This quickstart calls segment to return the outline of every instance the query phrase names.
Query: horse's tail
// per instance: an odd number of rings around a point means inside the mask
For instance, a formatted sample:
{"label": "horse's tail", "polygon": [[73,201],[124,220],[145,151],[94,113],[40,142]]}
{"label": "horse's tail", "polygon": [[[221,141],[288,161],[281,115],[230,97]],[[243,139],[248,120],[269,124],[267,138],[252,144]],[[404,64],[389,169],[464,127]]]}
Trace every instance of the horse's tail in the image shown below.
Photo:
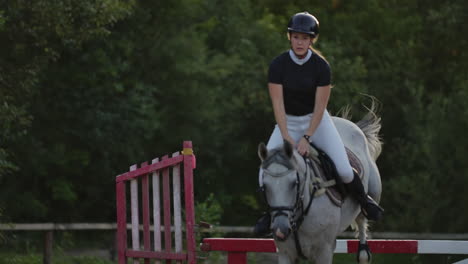
{"label": "horse's tail", "polygon": [[[381,127],[381,119],[376,113],[378,109],[379,104],[377,99],[373,96],[369,96],[372,101],[371,108],[365,107],[368,109],[368,113],[359,121],[355,124],[362,130],[366,137],[368,142],[368,148],[370,153],[375,161],[381,153],[382,149],[382,141],[379,134]],[[351,120],[351,109],[348,105],[339,111],[339,115],[341,112],[341,117],[348,120]]]}
{"label": "horse's tail", "polygon": [[366,107],[368,109],[368,113],[359,121],[355,124],[362,130],[366,137],[368,142],[368,148],[370,153],[372,157],[376,160],[381,153],[382,149],[382,145],[383,143],[379,135],[381,128],[381,118],[376,114],[378,109],[378,103],[377,98],[371,97],[372,103],[370,108]]}

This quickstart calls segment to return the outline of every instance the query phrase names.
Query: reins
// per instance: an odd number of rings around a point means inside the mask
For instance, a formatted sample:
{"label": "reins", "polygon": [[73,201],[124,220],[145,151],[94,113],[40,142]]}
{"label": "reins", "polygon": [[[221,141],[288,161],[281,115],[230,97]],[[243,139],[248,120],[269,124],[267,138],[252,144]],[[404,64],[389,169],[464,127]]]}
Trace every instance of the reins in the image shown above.
{"label": "reins", "polygon": [[[309,191],[310,193],[309,203],[304,211],[303,204],[303,199],[301,199],[301,206],[302,212],[297,220],[292,222],[292,229],[294,236],[295,245],[299,256],[304,259],[306,259],[305,255],[303,253],[299,238],[298,231],[303,222],[305,217],[308,213],[313,201],[316,191],[320,188],[315,184],[311,185],[313,186],[312,191]],[[305,162],[306,170],[305,176],[306,178],[306,182],[308,177],[311,181],[310,176],[309,167],[307,163],[307,159],[303,156]],[[305,181],[304,183],[305,186]]]}

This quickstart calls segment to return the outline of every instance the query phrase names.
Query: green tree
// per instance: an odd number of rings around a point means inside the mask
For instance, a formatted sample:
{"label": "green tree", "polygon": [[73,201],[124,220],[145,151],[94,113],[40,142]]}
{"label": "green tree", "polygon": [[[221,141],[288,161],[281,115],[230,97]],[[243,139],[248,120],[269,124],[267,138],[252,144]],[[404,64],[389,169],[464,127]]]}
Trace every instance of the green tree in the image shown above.
{"label": "green tree", "polygon": [[[34,102],[40,105],[45,88],[41,82],[48,67],[55,65],[67,51],[78,50],[90,40],[104,37],[109,34],[110,27],[117,21],[130,14],[132,1],[82,1],[78,3],[67,1],[40,1],[28,2],[11,0],[1,2],[0,7],[0,73],[0,96],[2,100],[0,106],[0,174],[2,183],[9,187],[1,194],[1,203],[6,207],[5,211],[8,217],[22,215],[26,218],[14,218],[18,220],[28,220],[43,219],[47,208],[38,197],[39,182],[53,184],[45,178],[36,177],[42,174],[51,174],[54,170],[40,171],[45,168],[38,165],[38,170],[30,169],[30,164],[39,164],[41,159],[35,151],[34,145],[28,146],[25,142],[31,142],[31,131],[35,127],[41,126],[41,120],[36,119],[33,107]],[[69,193],[66,185],[62,184],[56,193]],[[15,214],[15,207],[25,214]],[[57,159],[64,158],[60,155]],[[53,99],[53,93],[49,97]]]}

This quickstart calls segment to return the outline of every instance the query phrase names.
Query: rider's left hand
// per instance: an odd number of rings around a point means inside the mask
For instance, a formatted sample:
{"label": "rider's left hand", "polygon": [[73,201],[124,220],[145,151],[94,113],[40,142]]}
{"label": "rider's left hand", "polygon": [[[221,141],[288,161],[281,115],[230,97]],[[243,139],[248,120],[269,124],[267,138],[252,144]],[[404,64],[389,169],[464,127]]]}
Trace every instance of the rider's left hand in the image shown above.
{"label": "rider's left hand", "polygon": [[310,148],[310,144],[306,138],[301,138],[298,143],[297,145],[297,149],[299,153],[300,154],[304,156],[309,154],[308,153]]}

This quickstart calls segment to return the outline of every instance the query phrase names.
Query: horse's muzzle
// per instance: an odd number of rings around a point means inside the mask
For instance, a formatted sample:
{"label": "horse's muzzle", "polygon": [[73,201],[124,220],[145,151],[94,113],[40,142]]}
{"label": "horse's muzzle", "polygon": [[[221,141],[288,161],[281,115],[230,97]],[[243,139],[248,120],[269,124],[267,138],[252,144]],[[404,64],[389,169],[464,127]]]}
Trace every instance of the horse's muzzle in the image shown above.
{"label": "horse's muzzle", "polygon": [[286,240],[289,236],[291,232],[291,226],[289,222],[289,220],[287,216],[277,216],[273,221],[271,228],[272,233],[275,239],[282,241]]}

